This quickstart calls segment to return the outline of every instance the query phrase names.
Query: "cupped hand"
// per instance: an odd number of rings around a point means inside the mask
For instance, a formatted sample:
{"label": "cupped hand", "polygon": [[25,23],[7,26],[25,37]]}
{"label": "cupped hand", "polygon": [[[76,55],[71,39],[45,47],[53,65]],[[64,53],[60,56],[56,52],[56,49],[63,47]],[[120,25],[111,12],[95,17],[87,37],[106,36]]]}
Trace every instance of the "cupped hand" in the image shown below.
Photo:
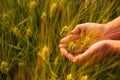
{"label": "cupped hand", "polygon": [[[105,40],[105,37],[104,37],[106,30],[105,26],[103,24],[91,23],[84,23],[86,24],[81,24],[76,26],[71,32],[71,35],[69,35],[65,37],[62,39],[61,39],[59,47],[62,55],[64,56],[74,63],[83,62],[85,61],[92,56],[93,57],[97,59],[96,61],[99,61],[105,57],[108,53],[108,51],[110,47],[107,43],[109,40]],[[92,33],[94,36],[102,38],[100,39],[102,40],[95,43],[86,50],[85,52],[81,53],[77,53],[77,55],[75,55],[67,51],[66,46],[67,48],[67,43],[70,41],[74,41],[74,42],[78,40],[79,38],[79,36],[81,33],[84,38],[86,35],[86,33],[91,32],[89,31],[93,31],[96,33]]]}
{"label": "cupped hand", "polygon": [[110,41],[108,40],[101,40],[103,41],[99,41],[95,43],[91,46],[84,52],[80,54],[76,55],[72,54],[66,50],[66,48],[62,46],[58,46],[60,47],[60,50],[63,56],[64,56],[74,63],[76,63],[81,62],[81,63],[86,61],[90,61],[88,60],[93,59],[93,63],[99,62],[101,60],[105,57],[111,54],[108,54],[111,52],[111,48],[112,48],[109,44]]}

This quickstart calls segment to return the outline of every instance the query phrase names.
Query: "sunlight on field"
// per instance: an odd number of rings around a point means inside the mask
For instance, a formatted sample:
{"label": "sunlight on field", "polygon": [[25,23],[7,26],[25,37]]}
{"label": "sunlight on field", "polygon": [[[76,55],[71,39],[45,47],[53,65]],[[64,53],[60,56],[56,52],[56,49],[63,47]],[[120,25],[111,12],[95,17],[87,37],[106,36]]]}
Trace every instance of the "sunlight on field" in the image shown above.
{"label": "sunlight on field", "polygon": [[[96,64],[90,67],[86,66],[94,61],[91,59],[87,61],[89,62],[84,64],[78,63],[80,64],[74,64],[62,56],[59,50],[58,46],[60,42],[60,39],[70,34],[71,30],[78,24],[88,22],[107,23],[107,22],[112,20],[118,16],[120,15],[120,0],[0,0],[0,80],[118,80],[120,79],[119,74],[120,76],[120,58],[119,56],[111,57],[105,59],[99,63]],[[80,54],[81,53],[89,46],[94,43],[95,43],[96,39],[92,38],[89,37],[91,37],[90,32],[84,39],[80,39],[77,44],[80,44],[78,45],[71,43],[69,46],[69,51],[73,52],[76,48],[80,48],[81,50]]]}

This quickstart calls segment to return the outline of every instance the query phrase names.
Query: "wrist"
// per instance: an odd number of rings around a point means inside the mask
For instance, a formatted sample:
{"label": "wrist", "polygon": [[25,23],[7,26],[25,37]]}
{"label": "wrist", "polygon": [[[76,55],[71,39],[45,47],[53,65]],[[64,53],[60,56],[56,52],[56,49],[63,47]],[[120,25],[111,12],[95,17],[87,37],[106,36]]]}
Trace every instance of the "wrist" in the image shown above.
{"label": "wrist", "polygon": [[120,39],[120,26],[115,25],[111,22],[104,24],[105,30],[105,36],[104,37],[105,39],[118,40]]}
{"label": "wrist", "polygon": [[119,40],[107,40],[107,44],[109,45],[110,49],[111,50],[112,50],[110,54],[113,54],[120,55],[120,44],[119,46],[120,42]]}
{"label": "wrist", "polygon": [[101,25],[103,29],[102,33],[103,35],[103,39],[110,39],[106,37],[109,33],[110,32],[110,28],[108,24],[107,23],[105,24],[101,24]]}
{"label": "wrist", "polygon": [[120,17],[119,17],[103,25],[106,27],[107,33],[111,33],[109,34],[114,33],[115,33],[120,31]]}

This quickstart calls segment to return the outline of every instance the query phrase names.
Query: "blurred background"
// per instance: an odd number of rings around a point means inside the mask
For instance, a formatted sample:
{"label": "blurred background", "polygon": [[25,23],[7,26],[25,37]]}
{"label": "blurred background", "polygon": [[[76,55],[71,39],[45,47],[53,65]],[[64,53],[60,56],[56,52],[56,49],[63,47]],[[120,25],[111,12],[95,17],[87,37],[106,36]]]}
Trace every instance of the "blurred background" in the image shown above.
{"label": "blurred background", "polygon": [[[78,24],[87,22],[106,23],[112,20],[120,15],[120,0],[0,0],[0,80],[120,80],[120,58],[119,56],[111,57],[107,58],[102,61],[101,62],[89,67],[87,67],[84,65],[78,64],[74,64],[62,56],[59,50],[58,46],[61,38],[70,33],[71,30]],[[67,34],[61,33],[61,31],[66,25],[68,28]]]}

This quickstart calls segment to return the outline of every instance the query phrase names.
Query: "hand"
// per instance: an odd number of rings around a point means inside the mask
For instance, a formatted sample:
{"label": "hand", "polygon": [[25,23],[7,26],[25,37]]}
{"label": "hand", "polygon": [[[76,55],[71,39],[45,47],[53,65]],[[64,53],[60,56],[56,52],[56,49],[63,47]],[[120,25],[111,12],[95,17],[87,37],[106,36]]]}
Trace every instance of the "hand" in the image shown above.
{"label": "hand", "polygon": [[[72,30],[71,35],[69,35],[64,38],[60,41],[60,43],[59,47],[62,54],[63,55],[67,58],[74,63],[82,62],[88,59],[88,57],[95,55],[94,58],[95,56],[98,60],[98,61],[102,59],[102,57],[103,59],[105,55],[104,54],[104,53],[108,54],[104,51],[107,51],[109,48],[108,44],[107,46],[107,41],[105,41],[104,40],[105,36],[104,38],[105,33],[102,37],[101,37],[101,33],[103,33],[107,32],[106,31],[106,29],[104,25],[103,24],[89,23],[84,23],[86,24],[81,24],[76,26],[75,29]],[[93,33],[94,36],[99,37],[102,39],[100,40],[103,40],[103,41],[98,41],[98,42],[89,47],[86,51],[81,54],[75,55],[73,55],[67,51],[66,46],[67,46],[67,42],[71,40],[76,41],[77,41],[78,38],[79,40],[79,34],[83,34],[84,37],[86,35],[86,31],[87,32],[93,31],[91,30],[96,31],[96,34]],[[99,53],[97,52],[100,51]]]}
{"label": "hand", "polygon": [[60,48],[60,50],[63,56],[64,56],[74,63],[82,62],[81,63],[87,62],[89,66],[90,65],[95,64],[95,63],[100,61],[104,58],[108,56],[119,55],[120,55],[120,45],[117,44],[120,44],[120,41],[118,40],[102,40],[100,41],[99,41],[95,43],[91,46],[84,52],[82,54],[74,55],[73,55],[66,50],[65,46],[59,46]]}
{"label": "hand", "polygon": [[104,40],[102,41],[96,42],[96,43],[89,47],[86,51],[81,54],[79,54],[75,56],[68,52],[65,48],[65,47],[60,46],[60,50],[63,55],[64,56],[74,63],[76,63],[81,62],[81,63],[86,61],[90,61],[90,59],[94,62],[92,63],[98,62],[104,58],[105,57],[109,55],[111,54],[109,54],[112,47],[109,45],[109,40]]}
{"label": "hand", "polygon": [[78,34],[82,34],[83,36],[87,36],[84,34],[89,33],[87,34],[91,33],[89,34],[93,35],[97,37],[101,37],[101,39],[105,39],[105,36],[108,34],[106,34],[108,30],[107,31],[107,26],[105,24],[91,23],[83,23],[85,24],[80,24],[75,27],[71,32],[71,34],[78,35]]}
{"label": "hand", "polygon": [[78,41],[83,40],[84,42],[84,38],[88,35],[86,34],[91,35],[92,35],[92,39],[93,37],[97,39],[96,40],[98,39],[99,40],[104,40],[105,39],[104,35],[105,37],[106,28],[104,24],[90,23],[85,23],[83,24],[78,25],[71,31],[71,35],[69,35],[65,37],[62,39],[61,39],[59,47],[66,47],[68,42],[71,41],[75,42],[76,44],[77,42]]}

